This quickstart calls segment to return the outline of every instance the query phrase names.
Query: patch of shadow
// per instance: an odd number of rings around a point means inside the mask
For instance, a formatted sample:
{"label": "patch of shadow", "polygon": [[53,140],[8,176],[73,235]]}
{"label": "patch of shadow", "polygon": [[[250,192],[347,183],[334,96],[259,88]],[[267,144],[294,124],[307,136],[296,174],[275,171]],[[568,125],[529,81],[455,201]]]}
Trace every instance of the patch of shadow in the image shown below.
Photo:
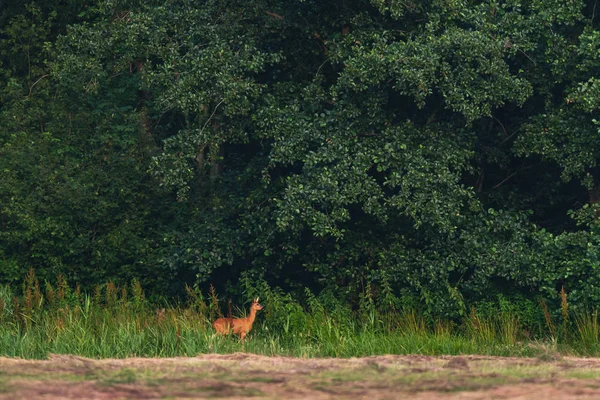
{"label": "patch of shadow", "polygon": [[7,393],[11,392],[11,388],[12,389],[8,382],[4,380],[0,380],[0,393]]}
{"label": "patch of shadow", "polygon": [[285,378],[278,376],[259,375],[257,376],[250,376],[242,381],[246,382],[250,382],[271,383],[284,383],[287,381]]}
{"label": "patch of shadow", "polygon": [[537,357],[537,363],[544,363],[561,361],[564,358],[559,353],[555,352],[548,351],[540,354]]}
{"label": "patch of shadow", "polygon": [[347,385],[341,385],[337,383],[318,382],[311,385],[311,387],[313,390],[322,392],[333,395],[338,395],[358,397],[365,395],[367,392],[356,387]]}
{"label": "patch of shadow", "polygon": [[414,367],[416,368],[409,368],[405,370],[408,373],[424,373],[429,372],[432,370],[425,368],[418,368]]}
{"label": "patch of shadow", "polygon": [[445,368],[453,369],[468,370],[470,369],[468,361],[464,358],[460,357],[454,357],[448,361],[444,367]]}
{"label": "patch of shadow", "polygon": [[[217,364],[212,364],[209,368],[210,372],[225,373],[231,372],[230,371],[230,370]],[[196,372],[195,370],[194,372]]]}
{"label": "patch of shadow", "polygon": [[296,373],[300,373],[300,371],[305,371],[310,374],[311,373],[328,371],[332,370],[336,370],[339,369],[334,366],[328,366],[320,365],[316,363],[311,363],[309,362],[304,365],[299,369],[291,369]]}
{"label": "patch of shadow", "polygon": [[437,380],[425,380],[421,382],[419,387],[414,390],[421,392],[425,391],[432,391],[449,393],[452,392],[457,392],[479,390],[484,388],[488,385],[483,385],[480,383],[466,379],[462,378],[455,379],[451,381]]}
{"label": "patch of shadow", "polygon": [[526,378],[524,378],[519,381],[519,383],[524,383],[541,384],[551,382],[550,380],[538,378],[530,377]]}
{"label": "patch of shadow", "polygon": [[143,386],[130,384],[119,384],[112,386],[108,387],[104,387],[98,386],[96,387],[99,392],[107,394],[112,398],[142,399],[160,398],[162,396],[155,391],[149,390],[149,388]]}
{"label": "patch of shadow", "polygon": [[129,384],[137,382],[138,378],[137,374],[134,370],[130,369],[122,369],[102,378],[99,382],[101,384],[107,386],[122,384]]}
{"label": "patch of shadow", "polygon": [[576,365],[573,364],[569,362],[563,361],[564,362],[557,363],[557,367],[563,370],[568,370],[576,368]]}
{"label": "patch of shadow", "polygon": [[223,398],[228,397],[247,397],[264,396],[263,392],[255,388],[238,386],[224,383],[213,383],[194,387],[194,391],[201,391],[203,397]]}
{"label": "patch of shadow", "polygon": [[243,398],[261,396],[266,396],[263,392],[257,388],[225,382],[217,380],[207,380],[199,381],[188,378],[182,379],[171,379],[159,381],[157,385],[150,385],[159,396],[163,396],[167,395],[177,398]]}
{"label": "patch of shadow", "polygon": [[493,378],[498,378],[502,377],[502,375],[498,373],[494,372],[490,373],[484,374],[474,375],[472,376],[476,377]]}
{"label": "patch of shadow", "polygon": [[379,373],[383,373],[383,372],[387,371],[387,367],[386,367],[382,365],[376,361],[371,359],[366,361],[366,365],[374,370]]}

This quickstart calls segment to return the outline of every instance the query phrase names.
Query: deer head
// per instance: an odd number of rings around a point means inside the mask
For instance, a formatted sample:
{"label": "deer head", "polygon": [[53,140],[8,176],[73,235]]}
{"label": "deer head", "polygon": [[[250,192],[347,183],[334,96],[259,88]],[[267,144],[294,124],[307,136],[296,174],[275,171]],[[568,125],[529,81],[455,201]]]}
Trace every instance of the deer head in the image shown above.
{"label": "deer head", "polygon": [[263,309],[263,307],[262,305],[258,303],[259,299],[259,297],[258,297],[254,299],[251,306],[251,309],[258,311]]}

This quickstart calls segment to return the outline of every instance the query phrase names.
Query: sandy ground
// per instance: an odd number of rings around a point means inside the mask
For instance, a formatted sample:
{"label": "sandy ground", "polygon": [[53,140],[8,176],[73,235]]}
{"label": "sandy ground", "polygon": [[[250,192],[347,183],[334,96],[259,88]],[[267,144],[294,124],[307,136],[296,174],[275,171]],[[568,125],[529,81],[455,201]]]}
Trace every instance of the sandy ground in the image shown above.
{"label": "sandy ground", "polygon": [[40,361],[0,358],[0,399],[151,399],[160,398],[177,399],[210,398],[243,399],[247,398],[298,399],[395,399],[408,398],[412,400],[441,399],[600,399],[600,359],[548,357],[539,359],[474,356],[452,357],[404,356],[383,356],[347,359],[303,359],[283,357],[269,357],[238,353],[229,355],[204,355],[188,358],[139,358],[94,360],[75,356],[51,355],[49,360]]}

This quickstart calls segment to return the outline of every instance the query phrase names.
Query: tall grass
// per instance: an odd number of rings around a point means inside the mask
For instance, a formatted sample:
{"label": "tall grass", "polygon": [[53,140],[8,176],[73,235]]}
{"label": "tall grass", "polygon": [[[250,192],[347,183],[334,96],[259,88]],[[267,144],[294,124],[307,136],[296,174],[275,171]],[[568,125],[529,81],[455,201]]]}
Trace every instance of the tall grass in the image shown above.
{"label": "tall grass", "polygon": [[[96,287],[90,294],[82,293],[78,286],[70,287],[62,276],[55,286],[45,282],[41,285],[32,270],[26,278],[18,296],[13,288],[0,285],[0,355],[27,358],[45,358],[50,353],[75,354],[88,357],[151,357],[192,356],[204,353],[226,353],[242,351],[268,355],[280,355],[304,357],[353,357],[383,354],[473,354],[534,356],[548,351],[590,355],[600,354],[597,343],[600,331],[597,312],[573,314],[569,311],[564,290],[561,294],[561,307],[554,316],[545,301],[537,309],[541,327],[534,336],[523,320],[533,321],[526,313],[513,309],[510,303],[499,304],[500,313],[488,304],[472,308],[470,314],[461,320],[430,319],[413,308],[396,308],[378,309],[368,292],[361,300],[359,310],[353,310],[326,294],[316,296],[306,289],[302,307],[291,295],[270,287],[264,282],[242,281],[247,299],[259,296],[265,308],[259,314],[249,338],[244,344],[235,338],[215,336],[210,323],[225,312],[240,317],[247,311],[248,303],[237,308],[219,299],[213,288],[206,294],[195,288],[187,287],[187,302],[179,304],[153,304],[145,296],[140,284],[135,280],[128,285],[119,287],[112,282]],[[558,340],[556,318],[564,331]],[[566,332],[572,326],[574,331]]]}

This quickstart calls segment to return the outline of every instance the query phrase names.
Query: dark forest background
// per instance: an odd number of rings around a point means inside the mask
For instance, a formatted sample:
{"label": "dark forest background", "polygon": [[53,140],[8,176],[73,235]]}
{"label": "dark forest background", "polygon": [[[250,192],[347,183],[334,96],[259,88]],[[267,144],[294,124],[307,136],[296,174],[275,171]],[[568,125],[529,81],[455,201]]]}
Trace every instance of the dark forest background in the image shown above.
{"label": "dark forest background", "polygon": [[600,194],[600,130],[600,8],[593,0],[365,0],[361,1],[297,0],[170,0],[39,0],[28,2],[0,0],[0,284],[19,284],[31,267],[41,279],[54,283],[59,275],[86,288],[102,282],[139,282],[153,296],[180,296],[188,283],[234,295],[240,290],[240,277],[260,279],[293,295],[309,289],[355,305],[366,292],[380,303],[414,300],[428,315],[464,316],[472,303],[496,297],[558,300],[563,287],[573,307],[586,307],[600,302],[598,218]]}

